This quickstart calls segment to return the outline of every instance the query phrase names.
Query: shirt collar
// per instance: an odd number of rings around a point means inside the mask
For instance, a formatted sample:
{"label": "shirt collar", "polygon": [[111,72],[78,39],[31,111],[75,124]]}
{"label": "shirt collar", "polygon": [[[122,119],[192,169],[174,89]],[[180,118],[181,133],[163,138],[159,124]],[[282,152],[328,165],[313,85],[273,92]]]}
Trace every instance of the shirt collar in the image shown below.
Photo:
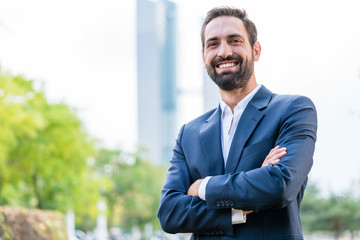
{"label": "shirt collar", "polygon": [[[249,93],[235,106],[234,111],[234,115],[236,115],[243,111],[245,109],[247,105],[260,88],[262,85],[263,84],[258,84],[256,88],[254,89]],[[220,106],[222,113],[222,117],[226,114],[232,113],[230,108],[220,97]]]}

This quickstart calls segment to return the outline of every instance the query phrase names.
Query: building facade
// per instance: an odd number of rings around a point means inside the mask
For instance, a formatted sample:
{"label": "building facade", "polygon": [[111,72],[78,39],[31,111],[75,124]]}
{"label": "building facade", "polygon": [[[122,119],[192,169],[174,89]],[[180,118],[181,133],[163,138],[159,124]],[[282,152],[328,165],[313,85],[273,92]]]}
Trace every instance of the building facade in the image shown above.
{"label": "building facade", "polygon": [[146,157],[155,163],[168,163],[171,157],[173,147],[177,132],[176,117],[177,110],[176,65],[176,49],[177,9],[175,3],[165,0],[137,0],[137,67],[138,111],[138,139],[139,145],[147,149],[146,153]]}

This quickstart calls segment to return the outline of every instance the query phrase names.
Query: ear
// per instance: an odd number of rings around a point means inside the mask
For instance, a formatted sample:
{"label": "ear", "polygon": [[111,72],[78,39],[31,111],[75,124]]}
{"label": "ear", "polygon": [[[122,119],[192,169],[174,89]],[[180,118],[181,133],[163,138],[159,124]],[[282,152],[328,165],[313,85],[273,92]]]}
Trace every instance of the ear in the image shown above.
{"label": "ear", "polygon": [[254,45],[253,50],[254,60],[257,61],[260,59],[261,51],[261,46],[259,42],[257,40]]}

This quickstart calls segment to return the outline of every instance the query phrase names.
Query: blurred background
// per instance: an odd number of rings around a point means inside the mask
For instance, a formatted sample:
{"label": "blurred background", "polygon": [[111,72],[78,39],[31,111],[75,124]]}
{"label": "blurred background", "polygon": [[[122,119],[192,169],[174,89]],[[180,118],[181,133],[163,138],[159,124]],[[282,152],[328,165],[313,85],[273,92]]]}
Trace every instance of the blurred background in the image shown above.
{"label": "blurred background", "polygon": [[[360,163],[358,153],[360,140],[360,34],[358,30],[360,3],[355,0],[288,1],[284,0],[265,1],[205,0],[132,0],[127,2],[112,0],[45,1],[0,0],[0,205],[60,211],[73,223],[67,232],[70,237],[100,239],[189,239],[186,235],[166,235],[160,231],[156,216],[161,186],[168,166],[177,133],[182,124],[217,106],[220,94],[205,72],[201,58],[200,28],[206,12],[213,7],[227,5],[245,9],[258,28],[258,39],[262,46],[261,60],[255,64],[257,80],[275,93],[301,94],[310,97],[317,107],[319,128],[314,163],[302,210],[303,227],[308,239],[359,239],[360,225]],[[100,234],[100,229],[108,229],[107,237]]]}

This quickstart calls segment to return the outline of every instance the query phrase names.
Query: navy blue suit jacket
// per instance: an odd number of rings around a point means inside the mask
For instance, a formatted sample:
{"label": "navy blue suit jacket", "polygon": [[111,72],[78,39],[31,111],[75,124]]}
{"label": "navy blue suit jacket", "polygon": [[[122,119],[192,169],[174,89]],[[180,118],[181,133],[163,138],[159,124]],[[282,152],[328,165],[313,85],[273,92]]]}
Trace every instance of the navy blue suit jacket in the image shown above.
{"label": "navy blue suit jacket", "polygon": [[[221,111],[220,107],[209,112],[184,125],[181,129],[174,148],[170,167],[163,187],[158,215],[162,228],[167,232],[172,233],[189,232],[193,233],[192,239],[268,239],[303,239],[299,211],[308,175],[313,163],[313,156],[316,138],[317,124],[316,110],[311,100],[303,96],[283,95],[274,94],[262,86],[249,103],[246,108],[238,124],[225,168],[221,145]],[[192,182],[208,176],[213,176],[207,184],[206,193],[206,201],[186,194]],[[278,164],[260,168],[269,151],[277,145],[287,148],[287,153]],[[255,211],[247,216],[247,222],[243,224],[231,225],[231,208]]]}

